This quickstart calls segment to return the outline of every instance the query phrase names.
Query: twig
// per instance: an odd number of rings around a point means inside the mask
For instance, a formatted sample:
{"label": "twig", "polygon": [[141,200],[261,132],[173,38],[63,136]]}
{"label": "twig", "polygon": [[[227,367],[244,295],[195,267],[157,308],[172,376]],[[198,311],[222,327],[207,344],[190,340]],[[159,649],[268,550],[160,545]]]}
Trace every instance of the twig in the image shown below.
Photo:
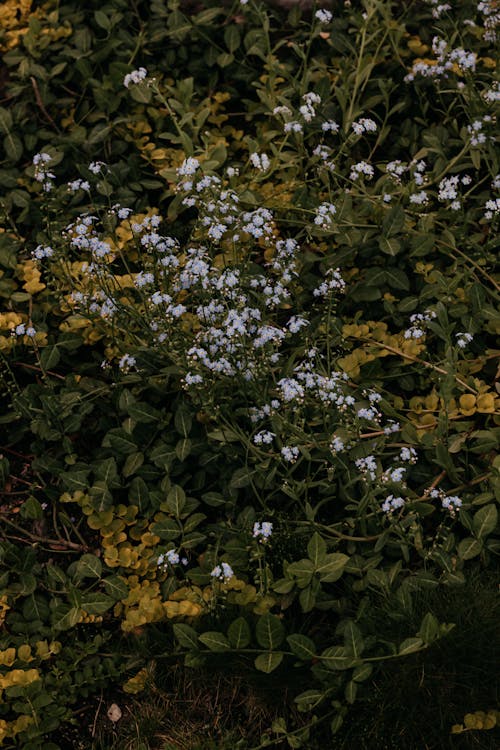
{"label": "twig", "polygon": [[97,722],[103,700],[102,693],[101,694],[98,706],[95,714],[93,723],[91,731],[91,737],[94,738],[95,736]]}
{"label": "twig", "polygon": [[47,111],[43,103],[37,83],[35,78],[31,75],[30,80],[34,91],[36,103],[43,114],[57,132],[57,134],[61,132],[59,128],[51,116]]}
{"label": "twig", "polygon": [[8,519],[4,514],[0,514],[1,520],[8,525],[27,537],[32,541],[39,542],[50,545],[63,546],[72,549],[84,552],[87,552],[89,548],[86,546],[62,539],[52,539],[39,536],[30,532],[18,525]]}
{"label": "twig", "polygon": [[[357,339],[363,341],[369,344],[383,348],[393,353],[411,361],[417,362],[438,372],[444,375],[449,375],[450,373],[444,369],[427,361],[413,355],[408,354],[396,348],[375,340],[366,338]],[[467,390],[477,396],[478,392],[459,377],[454,375],[454,379]]]}
{"label": "twig", "polygon": [[61,380],[65,381],[65,377],[59,374],[49,370],[44,371],[40,367],[26,363],[17,361],[12,364],[18,366],[25,367],[25,368],[37,371],[44,375],[50,375]]}

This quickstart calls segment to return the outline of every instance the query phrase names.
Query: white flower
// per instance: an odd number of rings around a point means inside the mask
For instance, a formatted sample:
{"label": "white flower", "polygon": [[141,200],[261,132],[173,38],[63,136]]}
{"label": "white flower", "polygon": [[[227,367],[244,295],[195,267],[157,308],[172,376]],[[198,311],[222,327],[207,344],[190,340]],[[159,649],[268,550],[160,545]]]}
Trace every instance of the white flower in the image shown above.
{"label": "white flower", "polygon": [[224,562],[219,565],[216,565],[210,574],[211,577],[219,580],[222,582],[227,582],[235,575],[230,565]]}
{"label": "white flower", "polygon": [[269,158],[266,153],[259,154],[255,153],[251,153],[249,158],[253,166],[260,171],[266,171],[270,166],[270,162]]}
{"label": "white flower", "polygon": [[194,174],[199,167],[199,161],[195,158],[189,157],[185,159],[181,165],[176,171],[179,176],[189,176]]}
{"label": "white flower", "polygon": [[400,508],[404,506],[405,502],[403,498],[399,496],[395,498],[393,495],[389,495],[381,506],[383,511],[388,514],[393,512],[395,510]]}
{"label": "white flower", "polygon": [[253,537],[257,539],[262,542],[266,542],[272,534],[273,528],[273,523],[264,521],[263,523],[255,522],[253,528]]}
{"label": "white flower", "polygon": [[457,345],[461,348],[466,348],[467,344],[471,342],[473,339],[473,335],[469,333],[465,332],[466,333],[459,333],[455,334],[457,338]]}
{"label": "white flower", "polygon": [[143,67],[138,68],[140,69],[135,70],[130,73],[125,75],[123,85],[127,88],[132,84],[138,84],[147,77],[147,70]]}
{"label": "white flower", "polygon": [[297,459],[299,455],[299,449],[295,446],[291,447],[287,446],[281,447],[281,454],[284,460],[290,463],[294,463]]}
{"label": "white flower", "polygon": [[320,9],[316,11],[315,16],[321,24],[327,24],[331,22],[333,17],[333,14],[328,10],[324,9]]}

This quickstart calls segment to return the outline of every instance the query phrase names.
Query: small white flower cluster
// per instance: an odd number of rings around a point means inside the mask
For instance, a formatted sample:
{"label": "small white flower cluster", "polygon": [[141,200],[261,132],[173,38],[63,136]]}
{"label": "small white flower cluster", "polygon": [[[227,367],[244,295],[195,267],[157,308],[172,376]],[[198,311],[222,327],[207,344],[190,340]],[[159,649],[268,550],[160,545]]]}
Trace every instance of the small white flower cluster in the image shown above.
{"label": "small white flower cluster", "polygon": [[160,568],[167,569],[170,564],[172,566],[180,563],[180,556],[175,550],[171,549],[159,555],[157,559],[157,566]]}
{"label": "small white flower cluster", "polygon": [[395,182],[399,183],[401,182],[401,178],[409,169],[408,165],[400,160],[394,160],[387,163],[386,168],[386,172],[392,177]]}
{"label": "small white flower cluster", "polygon": [[48,246],[45,247],[39,244],[32,253],[32,257],[37,260],[41,260],[45,258],[49,258],[54,255],[54,251],[52,247]]}
{"label": "small white flower cluster", "polygon": [[90,185],[88,181],[81,179],[77,179],[68,183],[68,192],[77,192],[78,190],[89,191],[90,189]]}
{"label": "small white flower cluster", "polygon": [[273,530],[273,523],[266,521],[261,522],[263,523],[255,522],[253,528],[253,537],[257,539],[259,542],[264,543],[268,541],[272,534]]}
{"label": "small white flower cluster", "polygon": [[484,40],[491,42],[495,42],[497,38],[496,28],[500,25],[500,11],[497,0],[482,0],[478,3],[477,10],[483,15],[484,33]]}
{"label": "small white flower cluster", "polygon": [[337,436],[333,436],[329,446],[330,450],[334,455],[341,452],[345,450],[345,443],[341,438]]}
{"label": "small white flower cluster", "polygon": [[388,420],[388,422],[386,425],[383,429],[385,435],[387,435],[387,436],[400,431],[401,427],[399,423],[393,420]]}
{"label": "small white flower cluster", "polygon": [[405,477],[406,469],[405,467],[400,467],[392,468],[385,469],[381,476],[381,482],[385,484],[387,483],[400,484],[405,484],[404,477]]}
{"label": "small white flower cluster", "polygon": [[104,170],[107,166],[104,162],[100,161],[96,161],[98,162],[91,162],[88,166],[89,171],[95,175],[97,175],[104,171]]}
{"label": "small white flower cluster", "polygon": [[315,224],[323,229],[327,229],[333,222],[335,215],[337,211],[336,207],[330,203],[326,202],[321,204],[316,208],[314,222]]}
{"label": "small white flower cluster", "polygon": [[424,61],[417,61],[405,78],[405,82],[413,82],[417,76],[432,78],[438,78],[446,76],[457,66],[462,73],[467,71],[474,72],[476,68],[477,58],[476,53],[467,51],[462,48],[458,48],[449,50],[448,45],[446,41],[436,36],[432,41],[432,51],[436,57],[435,61],[428,62]]}
{"label": "small white flower cluster", "polygon": [[[487,142],[488,138],[487,134],[483,130],[484,125],[487,125],[492,122],[492,118],[490,115],[486,115],[481,119],[474,120],[471,124],[467,126],[467,130],[470,136],[470,142],[472,146],[476,147]],[[489,140],[493,140],[492,136]]]}
{"label": "small white flower cluster", "polygon": [[410,194],[409,199],[409,203],[416,205],[425,205],[428,201],[428,195],[426,191],[423,190],[416,193]]}
{"label": "small white flower cluster", "polygon": [[425,334],[425,324],[431,321],[436,317],[436,313],[429,310],[423,313],[415,313],[410,316],[411,327],[405,331],[404,336],[405,339],[417,339],[422,338]]}
{"label": "small white flower cluster", "polygon": [[442,507],[450,512],[450,515],[455,516],[456,512],[462,505],[462,500],[457,496],[449,496],[442,490],[435,488],[426,494],[432,499],[441,500]]}
{"label": "small white flower cluster", "polygon": [[34,338],[36,334],[36,329],[32,326],[27,326],[23,323],[16,326],[11,332],[13,336],[22,336],[26,335],[30,338]]}
{"label": "small white flower cluster", "polygon": [[193,176],[200,166],[199,161],[193,157],[189,157],[183,161],[180,167],[177,168],[176,172],[178,176]]}
{"label": "small white flower cluster", "polygon": [[469,343],[473,340],[473,335],[467,332],[461,332],[455,334],[457,339],[457,345],[462,349],[466,348]]}
{"label": "small white flower cluster", "polygon": [[374,168],[369,164],[365,161],[362,161],[352,165],[351,170],[349,177],[351,181],[357,181],[362,174],[368,181],[372,179],[374,175]]}
{"label": "small white flower cluster", "polygon": [[346,283],[342,277],[339,268],[335,269],[329,269],[326,274],[326,280],[320,284],[320,286],[313,290],[313,295],[316,297],[326,297],[332,292],[344,293],[346,288]]}
{"label": "small white flower cluster", "polygon": [[491,199],[486,202],[484,208],[485,208],[484,219],[490,220],[496,217],[500,212],[500,199],[499,198],[495,199]]}
{"label": "small white flower cluster", "polygon": [[70,240],[70,246],[80,251],[89,251],[93,261],[97,261],[107,258],[113,257],[111,246],[106,242],[100,239],[94,225],[98,218],[90,215],[82,215],[78,221],[67,226],[65,231],[64,236]]}
{"label": "small white flower cluster", "polygon": [[299,456],[299,448],[295,446],[285,446],[281,448],[281,454],[284,460],[289,463],[295,463]]}
{"label": "small white flower cluster", "polygon": [[373,455],[369,455],[369,456],[355,460],[355,464],[362,476],[362,478],[366,478],[368,476],[373,482],[376,478],[377,464],[375,457]]}
{"label": "small white flower cluster", "polygon": [[396,510],[401,509],[405,505],[405,501],[402,497],[398,496],[396,497],[391,494],[387,496],[381,507],[382,511],[387,514],[391,514]]}
{"label": "small white flower cluster", "polygon": [[495,81],[491,86],[491,88],[485,90],[482,94],[485,101],[489,103],[494,103],[500,101],[500,81]]}
{"label": "small white flower cluster", "polygon": [[379,423],[382,417],[382,415],[376,405],[381,401],[382,397],[378,392],[367,393],[363,391],[363,395],[367,396],[370,403],[370,407],[360,407],[357,411],[357,417],[360,419],[364,419],[373,422]]}
{"label": "small white flower cluster", "polygon": [[135,357],[131,356],[130,354],[126,353],[120,359],[118,363],[119,369],[125,372],[127,372],[136,365],[136,361]]}
{"label": "small white flower cluster", "polygon": [[123,82],[123,84],[127,89],[132,84],[139,84],[145,79],[147,75],[147,70],[143,67],[139,67],[141,68],[135,70],[130,73],[125,75]]}
{"label": "small white flower cluster", "polygon": [[377,125],[373,119],[367,118],[361,118],[357,121],[353,122],[351,126],[353,130],[356,135],[362,135],[363,133],[376,132],[377,130]]}
{"label": "small white flower cluster", "polygon": [[401,461],[413,464],[417,463],[418,457],[416,450],[412,447],[406,446],[401,449],[399,457]]}
{"label": "small white flower cluster", "polygon": [[299,133],[303,132],[303,125],[299,121],[295,120],[290,120],[284,124],[283,128],[285,133],[289,133],[291,132],[295,133]]}
{"label": "small white flower cluster", "polygon": [[318,9],[315,14],[315,18],[322,24],[328,24],[333,20],[333,15],[330,10],[324,9]]}
{"label": "small white flower cluster", "polygon": [[453,210],[458,210],[462,207],[461,197],[459,190],[461,185],[467,186],[472,182],[472,178],[468,175],[463,175],[461,178],[460,175],[455,175],[443,178],[439,184],[438,200],[442,202],[450,201],[450,208]]}
{"label": "small white flower cluster", "polygon": [[228,563],[223,562],[219,565],[216,565],[213,569],[210,574],[211,577],[220,581],[224,583],[230,580],[234,575],[234,571]]}
{"label": "small white flower cluster", "polygon": [[269,431],[263,430],[254,435],[253,440],[254,444],[259,445],[266,445],[271,444],[276,434]]}
{"label": "small white flower cluster", "polygon": [[255,423],[264,419],[269,416],[273,415],[280,406],[280,401],[277,399],[272,399],[270,404],[266,404],[260,408],[256,407],[251,407],[250,412],[250,420]]}
{"label": "small white flower cluster", "polygon": [[52,161],[52,157],[45,152],[41,152],[34,155],[33,160],[33,164],[35,168],[34,174],[35,180],[41,183],[44,192],[50,192],[53,188],[53,180],[55,179],[55,175],[47,169],[47,165]]}
{"label": "small white flower cluster", "polygon": [[452,9],[450,3],[441,3],[440,0],[426,0],[432,6],[432,14],[433,18],[438,19],[446,12]]}
{"label": "small white flower cluster", "polygon": [[319,158],[322,162],[322,166],[333,172],[335,169],[335,164],[330,158],[332,151],[332,149],[322,144],[318,144],[313,151],[313,155]]}
{"label": "small white flower cluster", "polygon": [[265,152],[261,153],[262,154],[254,153],[250,154],[249,159],[253,166],[260,171],[267,171],[270,166],[270,162],[269,158]]}
{"label": "small white flower cluster", "polygon": [[321,97],[317,94],[313,92],[309,92],[304,94],[302,98],[305,103],[299,107],[299,111],[302,117],[306,123],[310,123],[316,115],[316,111],[313,105],[317,105],[321,103]]}
{"label": "small white flower cluster", "polygon": [[340,128],[340,126],[336,121],[332,120],[329,120],[322,123],[322,132],[330,132],[335,133],[339,132]]}

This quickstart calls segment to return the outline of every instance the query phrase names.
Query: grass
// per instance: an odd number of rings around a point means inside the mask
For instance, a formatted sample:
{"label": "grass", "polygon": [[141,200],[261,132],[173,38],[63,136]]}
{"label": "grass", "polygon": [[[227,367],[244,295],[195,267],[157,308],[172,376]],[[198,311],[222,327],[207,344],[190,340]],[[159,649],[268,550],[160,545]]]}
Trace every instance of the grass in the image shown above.
{"label": "grass", "polygon": [[[367,686],[365,695],[351,710],[339,735],[333,741],[322,736],[319,729],[307,746],[307,750],[458,750],[495,750],[499,745],[498,730],[472,731],[459,735],[450,734],[452,725],[462,722],[467,712],[498,708],[497,655],[500,651],[500,635],[498,628],[500,605],[494,576],[477,570],[463,587],[435,589],[415,596],[410,609],[403,609],[394,597],[380,597],[380,605],[365,616],[374,632],[383,632],[401,639],[418,630],[423,615],[430,610],[441,622],[455,622],[455,629],[425,652],[386,663]],[[86,746],[95,750],[244,750],[258,746],[261,735],[270,728],[274,719],[293,712],[296,723],[308,718],[294,712],[292,691],[277,681],[264,692],[250,672],[225,670],[189,669],[179,665],[171,667],[157,661],[153,683],[146,694],[135,697],[112,695],[105,705],[117,702],[124,715],[114,727],[107,718],[104,707],[96,724],[95,738]],[[283,743],[272,747],[280,749],[289,746]]]}

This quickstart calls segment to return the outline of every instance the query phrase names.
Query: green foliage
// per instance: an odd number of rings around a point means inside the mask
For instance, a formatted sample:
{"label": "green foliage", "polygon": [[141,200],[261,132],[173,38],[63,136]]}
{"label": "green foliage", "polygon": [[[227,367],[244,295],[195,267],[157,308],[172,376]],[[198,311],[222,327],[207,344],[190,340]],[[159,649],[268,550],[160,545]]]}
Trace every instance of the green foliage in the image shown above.
{"label": "green foliage", "polygon": [[[392,664],[414,664],[454,637],[453,624],[431,598],[467,585],[472,564],[487,569],[498,555],[500,401],[496,389],[499,286],[495,273],[499,167],[493,124],[498,91],[495,46],[486,17],[469,1],[433,20],[430,6],[364,0],[336,9],[330,21],[294,7],[289,13],[252,2],[223,8],[210,1],[192,10],[177,2],[8,2],[0,10],[0,49],[6,74],[1,81],[0,347],[2,380],[1,541],[0,735],[6,747],[57,748],[57,732],[83,700],[112,685],[133,694],[148,684],[151,659],[217,670],[233,663],[263,686],[290,682],[291,711],[262,729],[261,743],[306,748],[347,736],[352,704],[363,705]],[[490,728],[491,715],[470,713],[459,730]],[[210,333],[224,313],[238,322],[233,329]],[[155,627],[164,633],[160,650],[146,645]],[[428,594],[429,607],[415,605]]]}

